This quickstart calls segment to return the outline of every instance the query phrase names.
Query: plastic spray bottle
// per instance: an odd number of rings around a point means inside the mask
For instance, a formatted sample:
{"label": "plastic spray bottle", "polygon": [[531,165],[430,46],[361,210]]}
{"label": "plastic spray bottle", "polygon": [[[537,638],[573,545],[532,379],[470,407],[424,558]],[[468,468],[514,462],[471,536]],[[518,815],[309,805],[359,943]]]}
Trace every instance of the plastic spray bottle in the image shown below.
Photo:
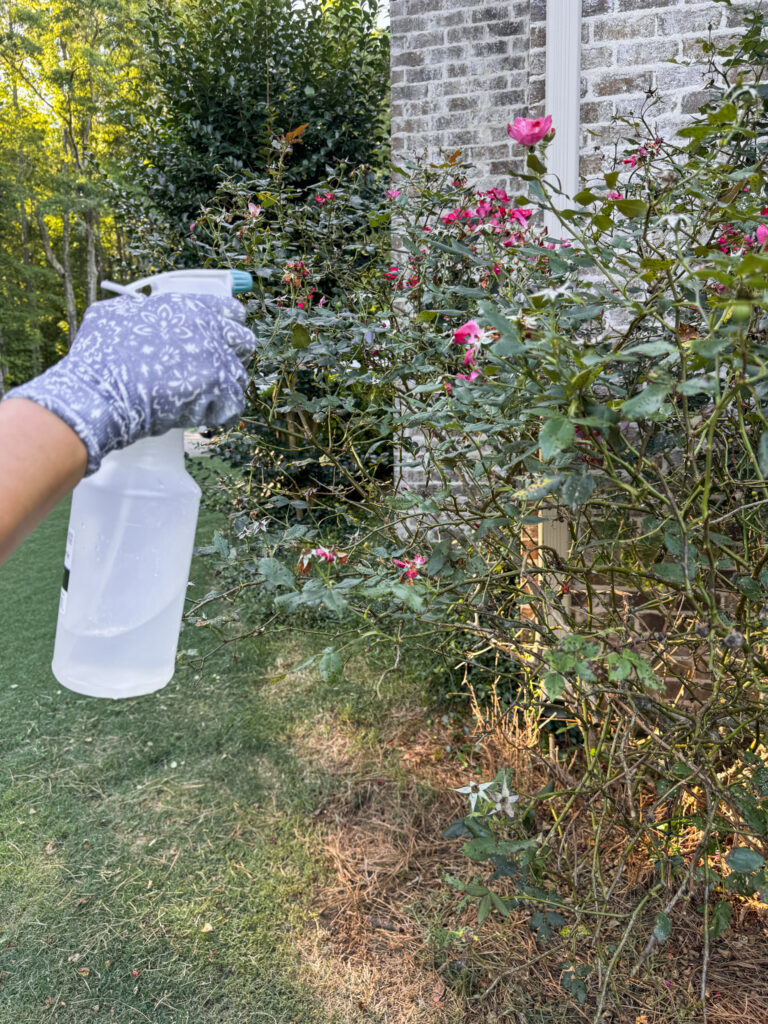
{"label": "plastic spray bottle", "polygon": [[[161,436],[144,439],[106,456],[97,472],[82,481],[73,493],[52,670],[57,680],[68,689],[85,695],[113,698],[135,697],[162,689],[173,676],[196,527],[201,490],[184,467],[184,430],[174,429]],[[152,293],[170,292],[227,296],[251,290],[253,281],[248,273],[228,270],[191,270],[165,273],[123,286],[102,282],[104,290],[132,293],[149,288]]]}

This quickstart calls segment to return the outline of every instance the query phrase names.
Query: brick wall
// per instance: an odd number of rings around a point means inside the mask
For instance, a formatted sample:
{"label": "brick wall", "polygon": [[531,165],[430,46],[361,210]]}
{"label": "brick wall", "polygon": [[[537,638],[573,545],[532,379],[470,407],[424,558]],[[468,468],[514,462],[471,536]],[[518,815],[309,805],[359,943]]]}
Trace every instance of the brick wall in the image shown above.
{"label": "brick wall", "polygon": [[530,0],[391,0],[391,63],[392,143],[394,159],[423,154],[432,159],[442,150],[462,149],[463,157],[476,164],[485,180],[504,175],[516,155],[505,131],[509,111],[523,111],[527,105],[528,83],[528,48]]}
{"label": "brick wall", "polygon": [[[461,149],[464,158],[477,165],[480,183],[498,183],[520,154],[506,136],[505,125],[516,116],[542,114],[544,98],[546,0],[391,0],[392,147],[395,159],[423,155],[433,159],[442,150]],[[598,171],[601,154],[626,134],[626,128],[611,122],[617,116],[637,114],[651,93],[654,102],[648,109],[649,121],[667,136],[705,99],[703,67],[668,63],[672,59],[682,62],[700,55],[698,39],[711,33],[716,41],[725,40],[740,21],[739,5],[730,8],[712,0],[582,0],[582,174]],[[579,0],[551,0],[559,3]]]}
{"label": "brick wall", "polygon": [[[633,116],[643,110],[658,135],[670,137],[706,99],[707,71],[703,66],[684,63],[702,56],[701,39],[710,37],[718,44],[726,41],[743,19],[739,5],[729,8],[712,0],[582,0],[581,154],[580,169],[584,177],[599,171],[606,155],[628,134],[628,126],[613,122],[616,116]],[[531,0],[528,108],[536,113],[543,112],[546,32],[546,0]]]}
{"label": "brick wall", "polygon": [[[461,149],[463,159],[476,164],[479,185],[501,184],[520,156],[520,150],[506,137],[506,124],[516,117],[544,114],[546,38],[546,0],[391,0],[392,147],[394,160]],[[724,41],[740,22],[739,6],[729,7],[711,0],[582,0],[581,173],[587,176],[598,172],[628,129],[614,121],[615,116],[636,115],[651,98],[646,115],[656,134],[669,136],[706,97],[703,67],[669,63],[671,58],[681,62],[700,56],[698,39],[711,33],[714,41]],[[420,436],[421,452],[414,458],[401,453],[401,483],[414,490],[430,485],[428,439]],[[580,0],[549,0],[555,3],[576,3]]]}

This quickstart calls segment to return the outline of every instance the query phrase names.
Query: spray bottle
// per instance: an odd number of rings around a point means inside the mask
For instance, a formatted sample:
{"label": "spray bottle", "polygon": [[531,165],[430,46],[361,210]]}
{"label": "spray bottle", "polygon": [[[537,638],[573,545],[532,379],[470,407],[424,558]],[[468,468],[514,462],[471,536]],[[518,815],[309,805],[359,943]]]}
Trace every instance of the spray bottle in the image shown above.
{"label": "spray bottle", "polygon": [[[179,633],[186,594],[201,492],[184,467],[184,430],[174,429],[161,436],[147,438],[106,456],[97,472],[82,481],[73,492],[52,669],[57,680],[70,690],[91,696],[115,698],[135,697],[162,689],[173,677]],[[230,296],[253,288],[249,273],[225,270],[190,270],[160,274],[123,286],[102,282],[104,290],[136,294],[148,288],[153,294],[168,292]]]}

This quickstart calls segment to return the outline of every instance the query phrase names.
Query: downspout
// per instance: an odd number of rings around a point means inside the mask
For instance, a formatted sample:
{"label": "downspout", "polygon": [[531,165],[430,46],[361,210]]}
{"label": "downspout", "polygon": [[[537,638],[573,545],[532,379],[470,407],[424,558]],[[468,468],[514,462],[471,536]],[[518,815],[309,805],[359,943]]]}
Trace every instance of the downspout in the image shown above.
{"label": "downspout", "polygon": [[[570,205],[570,199],[579,189],[582,0],[547,0],[546,33],[545,114],[551,115],[555,136],[547,151],[548,178],[558,182],[564,195],[552,197],[558,210]],[[554,511],[544,512],[538,531],[538,545],[549,548],[564,557],[570,549],[570,533],[566,518]],[[546,213],[545,223],[548,233],[556,238],[563,237],[564,229],[553,213]]]}

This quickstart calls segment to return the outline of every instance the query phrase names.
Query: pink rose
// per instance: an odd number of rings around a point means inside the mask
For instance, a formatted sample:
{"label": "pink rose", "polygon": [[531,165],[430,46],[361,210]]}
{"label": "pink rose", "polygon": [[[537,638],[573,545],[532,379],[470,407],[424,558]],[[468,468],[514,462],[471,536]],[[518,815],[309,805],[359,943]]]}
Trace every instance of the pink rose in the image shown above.
{"label": "pink rose", "polygon": [[613,200],[620,200],[624,198],[623,194],[615,190],[610,190],[612,191],[607,192],[607,198]]}
{"label": "pink rose", "polygon": [[386,192],[387,197],[392,200],[396,199],[401,193],[401,190],[391,189]]}
{"label": "pink rose", "polygon": [[551,131],[552,119],[549,115],[543,118],[532,119],[524,118],[516,118],[513,124],[507,126],[508,135],[520,145],[533,146],[542,140]]}
{"label": "pink rose", "polygon": [[517,208],[512,210],[508,211],[509,216],[511,220],[516,221],[524,228],[527,226],[527,219],[532,216],[532,210],[520,208]]}
{"label": "pink rose", "polygon": [[458,328],[453,335],[453,343],[458,344],[471,345],[483,336],[483,332],[476,321],[470,320]]}
{"label": "pink rose", "polygon": [[756,235],[757,241],[759,245],[764,246],[768,237],[768,226],[764,225],[759,225],[756,230]]}

